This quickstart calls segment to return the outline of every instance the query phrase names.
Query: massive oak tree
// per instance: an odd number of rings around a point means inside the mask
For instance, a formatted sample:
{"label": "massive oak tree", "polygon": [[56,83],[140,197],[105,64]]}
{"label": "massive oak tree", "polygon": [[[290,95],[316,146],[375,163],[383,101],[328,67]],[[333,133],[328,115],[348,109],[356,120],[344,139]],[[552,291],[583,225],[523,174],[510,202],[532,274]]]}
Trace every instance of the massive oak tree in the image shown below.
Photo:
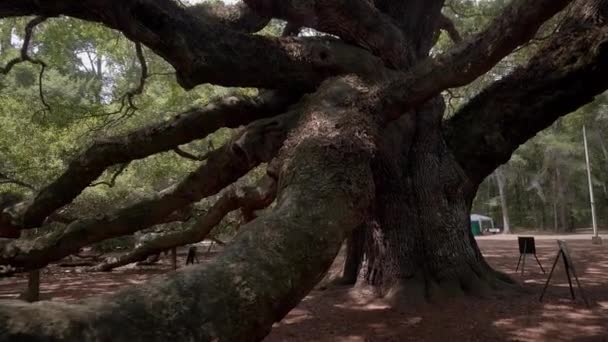
{"label": "massive oak tree", "polygon": [[[260,217],[253,216],[222,254],[209,263],[107,297],[69,305],[57,303],[1,303],[0,308],[0,340],[177,340],[226,341],[259,340],[312,289],[325,273],[345,239],[349,241],[346,282],[359,277],[399,303],[504,288],[510,281],[486,264],[468,228],[471,203],[481,181],[509,158],[516,148],[559,118],[588,103],[608,87],[608,0],[513,0],[486,28],[463,40],[452,23],[441,12],[444,0],[246,0],[234,5],[215,4],[186,7],[172,0],[0,0],[0,17],[37,16],[28,27],[30,35],[39,21],[64,15],[104,25],[151,49],[175,68],[179,84],[187,89],[203,83],[261,89],[258,97],[229,97],[177,115],[173,120],[118,136],[96,141],[70,163],[63,174],[26,200],[5,205],[0,220],[0,235],[14,238],[24,230],[44,226],[109,167],[178,148],[182,144],[204,137],[222,127],[243,127],[232,141],[205,156],[198,169],[176,184],[139,203],[91,218],[69,218],[62,227],[34,240],[22,238],[2,241],[0,263],[21,271],[39,268],[73,253],[81,247],[113,237],[129,234],[168,220],[172,214],[204,198],[221,193],[218,201],[193,229],[180,236],[172,235],[124,258],[127,263],[144,254],[201,239],[227,212],[240,208],[247,212],[264,207],[275,197],[276,205]],[[479,93],[454,115],[445,120],[441,91],[469,84],[517,48],[531,40],[544,22],[561,12],[563,16],[558,30],[545,39],[530,60]],[[228,187],[259,164],[269,162],[268,175],[259,188],[243,190]],[[255,34],[274,17],[289,23],[282,38]],[[430,53],[442,29],[456,41],[450,50],[432,57]],[[304,26],[330,35],[299,38],[296,34]],[[14,63],[35,61],[25,51]]]}

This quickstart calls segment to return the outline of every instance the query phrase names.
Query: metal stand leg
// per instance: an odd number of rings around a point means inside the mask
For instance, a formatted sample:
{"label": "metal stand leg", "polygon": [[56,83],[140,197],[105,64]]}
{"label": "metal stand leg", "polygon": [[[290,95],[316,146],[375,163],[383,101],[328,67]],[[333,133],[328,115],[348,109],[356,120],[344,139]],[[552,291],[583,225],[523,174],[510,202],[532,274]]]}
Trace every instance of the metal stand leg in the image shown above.
{"label": "metal stand leg", "polygon": [[569,285],[570,292],[573,300],[575,300],[575,296],[572,284],[568,265],[565,256],[564,259],[564,264],[567,277]]}
{"label": "metal stand leg", "polygon": [[516,273],[517,272],[522,258],[523,254],[520,254],[520,257],[519,257],[516,269]]}
{"label": "metal stand leg", "polygon": [[560,250],[557,255],[553,264],[546,282],[541,294],[539,301],[543,302],[542,301],[543,298],[550,281],[553,273],[558,261],[561,254],[562,253],[561,250]]}
{"label": "metal stand leg", "polygon": [[546,273],[536,254],[534,254],[534,256],[541,269],[543,273]]}
{"label": "metal stand leg", "polygon": [[590,306],[587,300],[582,287],[574,269],[573,268],[572,272],[574,276],[578,287],[585,304],[586,304],[587,307],[591,307]]}

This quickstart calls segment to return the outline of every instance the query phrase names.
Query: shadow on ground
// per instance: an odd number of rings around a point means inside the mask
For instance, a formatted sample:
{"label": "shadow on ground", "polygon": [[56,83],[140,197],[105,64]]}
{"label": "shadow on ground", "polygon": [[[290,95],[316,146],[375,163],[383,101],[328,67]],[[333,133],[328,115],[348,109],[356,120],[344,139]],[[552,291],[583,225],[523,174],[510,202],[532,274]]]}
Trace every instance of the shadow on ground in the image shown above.
{"label": "shadow on ground", "polygon": [[[571,300],[567,281],[561,260],[556,269],[543,301],[539,303],[539,297],[548,274],[542,273],[536,261],[532,257],[527,257],[524,276],[515,272],[519,254],[515,235],[509,239],[485,237],[477,242],[489,263],[494,267],[509,274],[520,283],[527,291],[521,294],[504,298],[484,299],[466,298],[415,309],[392,310],[376,300],[372,293],[342,289],[313,292],[281,322],[277,324],[265,342],[295,341],[506,341],[608,341],[608,246],[591,245],[589,238],[569,238],[568,245],[586,296],[590,303],[590,308],[586,307],[576,287],[576,301]],[[537,254],[547,273],[550,269],[558,250],[555,237],[545,236],[537,242]]]}
{"label": "shadow on ground", "polygon": [[[524,276],[514,273],[519,254],[515,236],[481,237],[478,241],[483,254],[492,266],[509,274],[527,289],[525,293],[490,299],[467,298],[397,311],[388,307],[367,290],[339,288],[313,292],[278,324],[264,342],[335,341],[484,341],[519,341],[523,342],[550,341],[608,341],[608,240],[603,246],[591,245],[589,236],[566,236],[576,268],[591,307],[586,308],[576,288],[577,300],[572,302],[562,262],[558,265],[544,300],[541,304],[538,298],[548,274],[543,274],[533,258],[527,258]],[[164,257],[160,265],[149,267],[123,267],[111,273],[85,273],[78,269],[50,267],[43,272],[41,289],[43,299],[70,301],[112,292],[131,285],[141,283],[153,277],[171,272],[169,257]],[[548,273],[557,252],[556,236],[537,236],[537,255]],[[23,276],[0,280],[0,299],[15,298],[26,288],[26,280]],[[179,252],[179,265],[184,266],[186,249]],[[338,272],[340,256],[334,265],[333,272]]]}

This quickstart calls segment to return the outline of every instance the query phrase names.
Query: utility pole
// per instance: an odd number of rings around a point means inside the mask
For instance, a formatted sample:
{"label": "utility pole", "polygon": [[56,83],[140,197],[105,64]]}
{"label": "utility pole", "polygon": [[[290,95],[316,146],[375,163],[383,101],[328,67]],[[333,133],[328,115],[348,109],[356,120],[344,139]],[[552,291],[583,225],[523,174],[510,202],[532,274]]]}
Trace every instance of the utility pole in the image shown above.
{"label": "utility pole", "polygon": [[597,222],[596,217],[594,196],[593,189],[591,174],[590,162],[588,148],[586,132],[585,126],[583,126],[583,133],[585,153],[587,173],[591,209],[593,230],[592,244],[602,244],[602,240],[598,233]]}

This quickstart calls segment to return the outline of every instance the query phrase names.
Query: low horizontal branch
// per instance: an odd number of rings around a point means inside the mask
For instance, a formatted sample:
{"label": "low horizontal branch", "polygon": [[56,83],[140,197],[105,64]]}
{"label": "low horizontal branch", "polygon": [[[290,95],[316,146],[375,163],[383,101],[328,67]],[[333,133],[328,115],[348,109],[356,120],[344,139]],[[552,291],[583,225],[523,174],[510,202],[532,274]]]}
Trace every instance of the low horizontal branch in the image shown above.
{"label": "low horizontal branch", "polygon": [[286,110],[293,100],[288,96],[279,95],[273,92],[269,92],[257,97],[232,96],[217,100],[202,108],[196,108],[180,114],[168,121],[142,128],[127,134],[97,141],[71,162],[63,173],[40,191],[34,198],[15,208],[13,215],[5,218],[4,225],[20,229],[34,228],[40,226],[45,219],[58,209],[72,202],[82,191],[103,174],[106,169],[113,165],[126,163],[165,151],[169,151],[180,145],[185,144],[197,139],[201,139],[223,127],[234,128],[264,117],[271,117]]}
{"label": "low horizontal branch", "polygon": [[267,207],[274,200],[276,193],[276,181],[267,175],[256,186],[250,187],[249,186],[237,188],[232,186],[224,190],[219,198],[204,215],[196,219],[192,226],[184,230],[155,235],[152,239],[147,240],[133,250],[115,258],[110,258],[98,265],[90,269],[93,271],[109,271],[115,268],[139,261],[143,260],[149,256],[176,247],[199,242],[205,239],[215,226],[229,213],[242,207],[254,208],[258,210]]}
{"label": "low horizontal branch", "polygon": [[297,109],[274,118],[259,120],[251,124],[234,140],[211,152],[206,162],[179,183],[160,192],[156,196],[108,214],[89,219],[81,219],[73,222],[65,227],[33,241],[18,239],[0,248],[0,264],[5,264],[26,269],[35,269],[74,253],[80,248],[106,239],[130,234],[163,222],[166,217],[175,211],[197,201],[217,193],[246,174],[261,163],[269,161],[275,157],[288,133],[297,120],[299,113]]}

